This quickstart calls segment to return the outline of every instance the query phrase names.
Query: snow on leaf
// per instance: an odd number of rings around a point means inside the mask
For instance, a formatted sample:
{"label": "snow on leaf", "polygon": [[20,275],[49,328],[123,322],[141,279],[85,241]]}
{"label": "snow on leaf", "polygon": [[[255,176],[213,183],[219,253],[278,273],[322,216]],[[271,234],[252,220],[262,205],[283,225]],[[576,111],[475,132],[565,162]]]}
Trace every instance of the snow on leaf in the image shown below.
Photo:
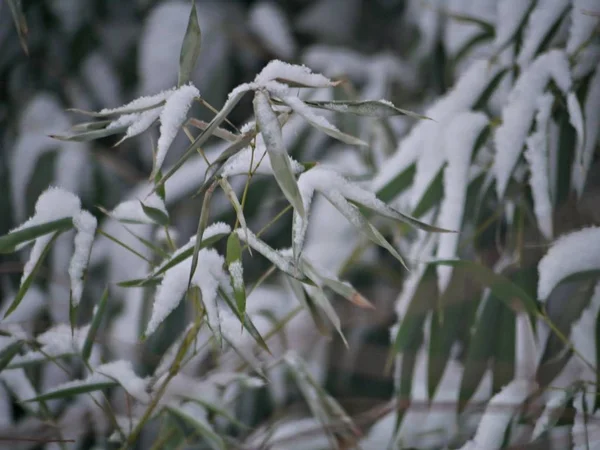
{"label": "snow on leaf", "polygon": [[290,26],[283,11],[275,4],[271,2],[261,1],[253,6],[249,12],[248,23],[250,28],[261,40],[264,45],[276,55],[285,59],[292,59],[296,51],[296,44],[290,30]]}
{"label": "snow on leaf", "polygon": [[145,110],[156,108],[163,102],[174,92],[172,88],[151,96],[140,97],[120,107],[114,108],[106,108],[101,110],[97,115],[103,116],[108,115],[113,115],[117,114],[124,115],[141,112]]}
{"label": "snow on leaf", "polygon": [[161,168],[169,148],[181,126],[185,120],[194,98],[200,95],[199,90],[194,86],[189,84],[180,87],[169,96],[160,114],[160,136],[157,145],[157,150],[155,163],[153,173],[154,174]]}
{"label": "snow on leaf", "polygon": [[566,47],[566,50],[569,55],[574,55],[590,38],[593,34],[598,24],[598,18],[586,13],[587,12],[597,10],[597,0],[573,0],[573,5],[571,15],[571,23],[569,29],[569,35]]}
{"label": "snow on leaf", "polygon": [[553,236],[553,209],[550,195],[549,160],[548,138],[550,115],[554,99],[551,94],[546,94],[538,99],[538,110],[536,118],[536,130],[526,141],[527,150],[525,152],[525,157],[529,165],[530,175],[529,183],[531,188],[534,204],[534,211],[538,224],[540,230],[546,239],[551,239]]}
{"label": "snow on leaf", "polygon": [[559,237],[540,261],[538,265],[539,278],[537,291],[539,300],[545,301],[555,287],[565,278],[576,273],[600,269],[600,227],[588,227]]}
{"label": "snow on leaf", "polygon": [[235,231],[240,239],[247,243],[251,247],[270,261],[278,268],[284,272],[294,277],[298,277],[300,275],[298,270],[289,258],[287,258],[277,251],[272,248],[259,238],[250,230],[244,230],[238,227]]}
{"label": "snow on leaf", "polygon": [[83,277],[88,264],[97,224],[96,218],[87,211],[80,211],[73,219],[74,226],[77,232],[74,245],[74,252],[68,270],[71,282],[71,288],[72,302],[73,306],[79,305],[83,289]]}
{"label": "snow on leaf", "polygon": [[536,383],[528,380],[514,380],[507,385],[488,402],[485,412],[480,422],[475,435],[473,439],[465,444],[461,449],[464,450],[476,450],[481,449],[492,450],[501,449],[504,438],[506,429],[512,419],[528,396],[532,394],[536,388]]}
{"label": "snow on leaf", "polygon": [[570,124],[572,125],[576,132],[575,160],[572,168],[573,172],[581,172],[577,175],[573,174],[573,179],[574,181],[581,178],[581,173],[583,170],[583,155],[585,144],[585,128],[583,116],[579,102],[575,93],[570,92],[567,97],[567,106]]}
{"label": "snow on leaf", "polygon": [[600,127],[600,65],[598,65],[594,74],[590,81],[590,85],[584,105],[585,129],[584,133],[585,137],[585,142],[582,148],[581,155],[577,155],[576,164],[580,163],[581,167],[574,170],[574,183],[577,193],[581,195],[586,182],[586,178],[590,168],[598,139]]}
{"label": "snow on leaf", "polygon": [[188,284],[191,267],[191,258],[186,260],[168,270],[165,274],[160,285],[157,290],[153,304],[151,316],[146,328],[144,335],[148,336],[154,333],[158,327],[166,318],[179,304],[183,296],[186,292],[188,288]]}
{"label": "snow on leaf", "polygon": [[536,373],[538,357],[538,350],[530,318],[527,312],[519,312],[516,318],[516,331],[515,370],[514,380],[523,380],[534,381]]}
{"label": "snow on leaf", "polygon": [[533,0],[498,0],[496,20],[494,48],[498,51],[502,49],[508,42],[510,42],[525,19],[528,11],[533,3]]}
{"label": "snow on leaf", "polygon": [[[125,222],[129,222],[149,224],[156,223],[144,211],[142,204],[139,200],[129,200],[119,204],[112,210],[110,214],[114,219]],[[143,200],[143,205],[157,210],[169,217],[163,200],[156,194],[152,194]]]}
{"label": "snow on leaf", "polygon": [[269,81],[283,80],[288,82],[292,82],[299,86],[316,87],[328,87],[336,85],[324,75],[314,73],[307,67],[303,65],[293,65],[277,60],[272,60],[267,64],[255,78],[254,82],[258,85],[265,86]]}
{"label": "snow on leaf", "polygon": [[159,117],[161,113],[161,108],[156,108],[140,113],[122,116],[116,121],[111,123],[107,128],[113,128],[128,124],[128,127],[124,137],[118,142],[120,143],[126,139],[139,135],[148,129]]}
{"label": "snow on leaf", "polygon": [[498,197],[503,197],[512,173],[520,155],[536,112],[538,98],[543,95],[549,80],[553,80],[563,93],[568,93],[572,83],[568,60],[564,52],[557,50],[553,50],[539,56],[518,78],[509,96],[507,105],[502,109],[502,123],[497,129],[494,135],[496,154],[492,170],[496,177],[496,188]]}
{"label": "snow on leaf", "polygon": [[276,180],[285,196],[295,209],[301,216],[305,215],[301,197],[289,157],[284,146],[282,135],[281,126],[274,111],[273,110],[265,93],[257,91],[254,98],[254,108],[257,121],[260,127],[261,134],[263,137]]}
{"label": "snow on leaf", "polygon": [[570,0],[550,0],[548,1],[539,1],[534,8],[529,17],[524,33],[524,37],[522,47],[517,59],[519,65],[524,69],[534,59],[543,41],[558,20],[562,20],[567,10],[570,6]]}
{"label": "snow on leaf", "polygon": [[367,143],[357,138],[342,132],[338,128],[332,124],[324,117],[316,114],[301,100],[297,97],[291,96],[287,96],[283,98],[284,102],[305,119],[313,126],[330,136],[343,142],[351,145],[368,146]]}
{"label": "snow on leaf", "polygon": [[59,324],[49,329],[35,338],[40,346],[39,351],[31,351],[13,358],[9,367],[17,367],[38,362],[46,361],[48,357],[57,357],[79,353],[83,346],[86,337],[90,326],[86,326],[72,330],[70,326],[66,324]]}
{"label": "snow on leaf", "polygon": [[[441,205],[440,214],[438,220],[438,225],[446,229],[459,230],[462,226],[471,161],[475,144],[480,134],[489,121],[486,115],[479,112],[466,112],[458,115],[448,123],[444,131],[443,142],[446,158],[448,162],[444,172],[444,194]],[[440,234],[436,257],[440,259],[450,259],[456,256],[459,237],[458,233]],[[441,293],[448,285],[452,272],[452,267],[438,266],[436,269],[438,273],[438,285]]]}

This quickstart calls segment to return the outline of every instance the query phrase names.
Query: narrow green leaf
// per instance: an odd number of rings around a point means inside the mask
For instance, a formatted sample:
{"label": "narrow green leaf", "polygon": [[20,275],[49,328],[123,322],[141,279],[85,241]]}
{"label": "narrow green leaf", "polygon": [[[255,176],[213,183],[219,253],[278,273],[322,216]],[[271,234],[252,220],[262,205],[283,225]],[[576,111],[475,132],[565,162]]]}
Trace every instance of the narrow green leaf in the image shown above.
{"label": "narrow green leaf", "polygon": [[92,350],[93,344],[95,340],[97,332],[101,324],[108,301],[108,295],[109,293],[108,288],[106,288],[97,306],[96,310],[92,319],[90,327],[84,343],[81,355],[84,361],[88,361]]}
{"label": "narrow green leaf", "polygon": [[443,176],[445,164],[444,165],[435,176],[412,212],[413,216],[419,217],[423,215],[435,205],[440,203],[444,193],[443,190]]}
{"label": "narrow green leaf", "polygon": [[188,284],[189,285],[191,284],[192,278],[197,268],[199,251],[202,244],[202,237],[207,226],[210,212],[210,203],[216,184],[214,182],[206,192],[204,196],[201,212],[198,224],[195,243],[192,255],[192,261]]}
{"label": "narrow green leaf", "polygon": [[27,278],[23,281],[13,301],[5,313],[4,318],[8,317],[19,305],[23,299],[35,277],[45,258],[49,252],[54,242],[61,233],[62,232],[55,232],[55,233],[50,240],[43,250],[39,258],[36,262],[31,272]]}
{"label": "narrow green leaf", "polygon": [[[244,328],[249,332],[251,336],[260,347],[271,355],[271,352],[267,345],[265,341],[247,313],[244,313],[243,317],[241,322]],[[232,312],[235,313],[237,312],[237,308],[235,302],[235,300],[231,298],[225,290],[220,287],[218,289],[219,294],[228,305]]]}
{"label": "narrow green leaf", "polygon": [[466,14],[462,14],[449,11],[445,9],[444,14],[455,21],[465,24],[470,24],[475,25],[481,28],[485,32],[493,36],[495,33],[495,28],[493,24],[479,18]]}
{"label": "narrow green leaf", "polygon": [[51,138],[63,141],[85,142],[102,138],[126,132],[128,126],[119,126],[119,127],[99,129],[100,130],[93,130],[80,133],[73,134],[67,135],[50,135]]}
{"label": "narrow green leaf", "polygon": [[341,338],[345,346],[348,348],[348,343],[343,333],[342,328],[341,322],[337,313],[333,307],[330,301],[326,295],[320,287],[309,287],[307,290],[307,294],[308,298],[312,299],[317,306],[323,311],[329,320],[334,326],[336,330]]}
{"label": "narrow green leaf", "polygon": [[226,178],[220,178],[219,183],[221,187],[227,196],[235,211],[237,219],[239,222],[246,235],[246,240],[248,240],[248,229],[242,207],[235,192],[230,184]]}
{"label": "narrow green leaf", "polygon": [[201,49],[201,31],[199,26],[196,8],[195,1],[193,1],[187,27],[181,48],[180,56],[178,82],[178,86],[181,86],[185,84],[191,79],[191,75],[196,65]]}
{"label": "narrow green leaf", "polygon": [[305,258],[302,262],[303,269],[313,280],[317,280],[321,283],[326,286],[358,307],[368,309],[375,309],[374,305],[357,291],[353,286],[348,283],[340,281],[340,280],[327,275],[321,271],[317,271]]}
{"label": "narrow green leaf", "polygon": [[[159,285],[162,279],[160,278],[149,278],[147,279],[134,279],[118,282],[117,286],[126,288],[141,287],[148,287],[155,286]],[[187,256],[191,256],[191,254]]]}
{"label": "narrow green leaf", "polygon": [[464,260],[439,260],[430,262],[433,265],[445,265],[468,271],[475,279],[485,286],[491,289],[492,293],[506,304],[512,310],[514,307],[514,302],[518,301],[521,305],[530,315],[535,316],[538,311],[536,301],[531,297],[520,287],[504,276],[496,273],[490,269],[478,263]]}
{"label": "narrow green leaf", "polygon": [[253,102],[256,119],[261,131],[273,170],[275,178],[285,196],[301,217],[305,218],[305,214],[303,202],[291,164],[290,159],[284,147],[281,128],[278,118],[273,110],[265,93],[257,90]]}
{"label": "narrow green leaf", "polygon": [[466,357],[464,364],[464,370],[459,391],[459,412],[462,411],[477,389],[489,365],[490,360],[494,352],[495,336],[504,331],[498,329],[499,323],[498,319],[502,306],[502,302],[489,293],[484,300],[483,309],[480,316],[473,326],[473,331],[470,337]]}
{"label": "narrow green leaf", "polygon": [[[599,364],[600,360],[600,312],[596,319],[595,333],[596,351],[596,364]],[[600,393],[600,369],[596,373],[596,393]],[[600,396],[596,395],[593,411],[594,414],[600,407]]]}
{"label": "narrow green leaf", "polygon": [[18,340],[3,348],[0,352],[0,373],[9,365],[11,361],[20,351],[24,344],[24,341]]}
{"label": "narrow green leaf", "polygon": [[234,295],[239,313],[242,318],[245,313],[246,307],[246,295],[245,286],[243,278],[242,253],[242,249],[239,238],[236,233],[231,233],[227,242],[226,261],[230,275],[231,283],[234,291]]}
{"label": "narrow green leaf", "polygon": [[27,44],[27,39],[28,29],[27,22],[22,9],[22,0],[7,0],[17,31],[20,43],[22,48],[26,55],[29,55],[29,52]]}
{"label": "narrow green leaf", "polygon": [[413,163],[393,178],[381,188],[377,192],[378,198],[385,202],[391,202],[398,195],[411,185],[415,172],[415,164]]}
{"label": "narrow green leaf", "polygon": [[406,110],[398,108],[390,102],[382,100],[349,101],[343,100],[321,101],[312,101],[308,100],[304,102],[311,107],[333,111],[341,113],[349,113],[361,116],[384,118],[401,115],[405,115],[414,118],[431,120],[430,118],[420,114]]}
{"label": "narrow green leaf", "polygon": [[[161,185],[157,188],[156,192],[158,196],[165,204],[166,200],[166,190],[164,185],[165,184]],[[157,184],[162,177],[162,172],[159,168],[156,172],[154,179],[154,183]]]}
{"label": "narrow green leaf", "polygon": [[189,435],[188,431],[185,428],[189,427],[196,433],[206,441],[210,448],[217,450],[226,450],[227,448],[226,444],[219,434],[216,433],[210,424],[204,421],[201,421],[192,416],[180,408],[172,406],[167,406],[166,409],[171,415],[175,419],[179,422],[185,424],[184,433],[185,435]]}
{"label": "narrow green leaf", "polygon": [[159,225],[164,226],[168,226],[170,222],[168,214],[165,214],[165,212],[157,208],[152,207],[145,205],[140,201],[140,204],[145,214],[153,221]]}
{"label": "narrow green leaf", "polygon": [[389,206],[383,202],[377,204],[373,204],[360,202],[354,199],[351,199],[352,202],[372,211],[382,216],[398,221],[402,223],[406,223],[414,227],[428,232],[447,233],[455,233],[456,231],[440,228],[421,221],[399,211],[394,208]]}
{"label": "narrow green leaf", "polygon": [[84,132],[96,130],[105,129],[113,120],[102,120],[100,121],[86,122],[77,124],[71,127],[71,131],[75,134],[80,132]]}
{"label": "narrow green leaf", "polygon": [[[78,113],[93,117],[103,118],[111,116],[134,114],[140,113],[163,106],[166,101],[164,100],[160,100],[155,103],[148,106],[136,108],[132,108],[127,105],[112,109],[106,112],[97,112],[84,110],[75,108],[70,108],[66,110],[68,111]],[[160,96],[164,97],[163,93],[155,96],[156,97]],[[112,120],[108,121],[111,122]]]}
{"label": "narrow green leaf", "polygon": [[406,269],[406,265],[403,259],[396,250],[385,238],[359,211],[357,207],[349,203],[342,196],[329,193],[323,194],[349,221],[353,225],[367,236],[374,243],[384,248],[402,264]]}
{"label": "narrow green leaf", "polygon": [[285,279],[288,283],[292,292],[299,302],[309,313],[317,329],[321,335],[327,338],[331,338],[330,328],[322,316],[312,298],[308,297],[307,296],[302,285],[298,280],[291,277],[286,277]]}
{"label": "narrow green leaf", "polygon": [[60,219],[42,224],[36,225],[12,232],[0,237],[0,253],[11,253],[15,251],[20,244],[26,243],[32,241],[41,236],[55,232],[63,232],[73,227],[72,218],[68,217],[66,218]]}
{"label": "narrow green leaf", "polygon": [[116,381],[106,381],[87,383],[84,382],[75,386],[70,386],[45,393],[36,397],[26,400],[26,402],[39,402],[57,399],[64,399],[78,395],[97,391],[118,386]]}

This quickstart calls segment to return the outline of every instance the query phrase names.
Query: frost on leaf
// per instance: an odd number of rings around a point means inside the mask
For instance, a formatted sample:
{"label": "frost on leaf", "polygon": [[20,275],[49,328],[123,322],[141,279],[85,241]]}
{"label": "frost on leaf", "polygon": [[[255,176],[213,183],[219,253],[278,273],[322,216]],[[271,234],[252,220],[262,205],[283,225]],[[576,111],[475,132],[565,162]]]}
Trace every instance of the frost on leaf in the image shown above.
{"label": "frost on leaf", "polygon": [[80,302],[83,289],[83,284],[82,280],[87,267],[91,251],[97,224],[96,218],[87,211],[80,211],[73,219],[74,226],[77,232],[74,245],[75,247],[68,271],[71,281],[72,304],[76,307]]}
{"label": "frost on leaf", "polygon": [[502,112],[502,123],[497,129],[494,135],[496,154],[492,170],[496,178],[496,188],[498,197],[503,197],[512,173],[515,167],[529,132],[537,107],[538,98],[543,95],[549,81],[553,80],[562,92],[566,94],[570,89],[572,83],[568,60],[564,52],[557,50],[553,50],[539,56],[519,77],[509,95],[508,101]]}
{"label": "frost on leaf", "polygon": [[[461,229],[469,179],[469,170],[475,144],[480,134],[488,122],[488,118],[482,113],[467,112],[458,115],[447,124],[443,136],[445,154],[445,158],[448,162],[444,172],[444,193],[437,225],[447,229],[456,230]],[[436,257],[442,259],[453,258],[456,254],[459,236],[457,233],[440,234]],[[438,283],[441,293],[445,290],[450,280],[452,268],[447,266],[438,266],[436,269],[438,273]]]}
{"label": "frost on leaf", "polygon": [[555,287],[565,278],[581,272],[600,270],[600,227],[588,227],[559,237],[540,261],[538,267],[539,276],[537,292],[539,300],[545,301]]}

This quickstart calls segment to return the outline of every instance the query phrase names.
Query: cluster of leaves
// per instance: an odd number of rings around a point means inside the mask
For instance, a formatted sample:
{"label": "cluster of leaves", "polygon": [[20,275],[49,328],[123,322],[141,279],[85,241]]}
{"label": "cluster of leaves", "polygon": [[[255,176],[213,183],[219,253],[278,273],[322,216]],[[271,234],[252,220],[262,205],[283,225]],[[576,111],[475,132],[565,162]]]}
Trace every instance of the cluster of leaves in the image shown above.
{"label": "cluster of leaves", "polygon": [[[0,239],[0,250],[7,254],[33,243],[16,295],[8,295],[1,324],[0,377],[27,413],[57,426],[49,439],[93,439],[100,446],[108,439],[124,446],[152,441],[156,448],[190,444],[219,448],[289,448],[295,440],[303,448],[501,448],[524,444],[581,448],[597,446],[600,270],[596,180],[600,95],[598,21],[593,0],[405,2],[403,22],[421,34],[407,65],[383,53],[368,58],[342,47],[312,46],[303,54],[303,61],[327,77],[301,66],[272,61],[252,81],[236,87],[217,111],[191,82],[201,47],[196,5],[192,8],[181,50],[177,86],[100,112],[77,111],[94,118],[53,137],[66,145],[94,143],[117,134],[131,139],[161,123],[151,150],[151,177],[112,209],[94,208],[63,189],[45,191],[39,198],[32,218]],[[349,267],[376,274],[371,293],[389,271],[399,292],[388,363],[395,365],[393,399],[363,440],[355,422],[323,387],[318,348],[333,328],[352,353],[365,344],[364,329],[346,327],[333,296],[348,299],[364,318],[375,306],[345,280]],[[39,310],[44,286],[36,283],[50,254],[55,273],[69,265],[68,304],[57,302],[66,292],[48,284],[55,303],[49,309],[55,325],[40,334],[26,332],[14,322]],[[281,9],[272,2],[261,2],[250,13],[250,23],[272,53],[294,54]],[[387,96],[397,85],[435,96],[422,115],[403,110],[384,100],[360,100]],[[194,192],[189,204],[200,214],[189,243],[177,245],[181,223],[173,206]],[[289,405],[294,393],[302,398],[311,419],[285,414],[281,423],[269,421]],[[239,129],[229,121],[251,92],[254,119]],[[63,371],[37,388],[32,376],[41,365]],[[17,2],[9,2],[23,43],[25,18]],[[342,163],[332,169],[313,160],[329,160],[337,141]],[[174,147],[179,129],[190,141],[179,155]],[[90,426],[68,427],[72,416],[92,418]],[[119,346],[116,334],[138,343],[133,352]],[[196,102],[205,107],[203,119],[187,116]],[[75,229],[74,256],[62,260]],[[312,22],[338,8],[321,6]],[[144,362],[144,352],[162,355],[157,363]],[[269,392],[274,408],[265,408],[264,392]],[[348,160],[353,176],[338,171]],[[313,341],[305,334],[314,328],[321,334]],[[304,317],[299,334],[288,331]],[[154,421],[163,427],[157,435],[148,424]],[[101,344],[103,322],[109,330]],[[373,242],[387,254],[373,252]],[[418,70],[433,77],[414,77]]]}

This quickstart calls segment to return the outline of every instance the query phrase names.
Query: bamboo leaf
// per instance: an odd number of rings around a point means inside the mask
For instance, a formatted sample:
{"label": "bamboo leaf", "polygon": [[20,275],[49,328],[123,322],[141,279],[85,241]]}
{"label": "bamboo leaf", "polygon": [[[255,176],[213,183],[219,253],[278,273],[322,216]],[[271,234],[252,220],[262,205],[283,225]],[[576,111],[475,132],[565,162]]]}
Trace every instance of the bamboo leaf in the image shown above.
{"label": "bamboo leaf", "polygon": [[342,113],[349,113],[361,116],[384,118],[401,115],[405,115],[413,118],[431,120],[430,118],[410,111],[398,108],[390,102],[382,100],[349,101],[343,100],[321,101],[312,101],[308,100],[303,102],[312,107]]}
{"label": "bamboo leaf", "polygon": [[199,420],[191,415],[181,408],[173,406],[167,406],[166,409],[170,414],[183,428],[184,435],[189,435],[189,431],[185,428],[190,428],[207,442],[207,443],[212,449],[219,450],[226,450],[227,446],[219,434],[217,434],[209,423]]}
{"label": "bamboo leaf", "polygon": [[515,301],[518,301],[521,305],[530,315],[535,316],[538,311],[536,301],[519,286],[511,281],[506,277],[500,274],[495,273],[490,269],[478,263],[464,260],[440,260],[429,263],[435,265],[445,265],[464,270],[470,273],[474,279],[490,289],[494,295],[504,302],[510,309],[513,309]]}
{"label": "bamboo leaf", "polygon": [[21,340],[17,340],[4,348],[0,352],[0,372],[2,372],[10,363],[15,356],[19,353],[25,342]]}
{"label": "bamboo leaf", "polygon": [[66,231],[73,227],[72,218],[68,217],[66,218],[60,219],[42,224],[24,228],[17,231],[12,232],[0,237],[0,253],[11,253],[15,251],[20,244],[26,243],[32,241],[41,236],[55,232],[61,232]]}
{"label": "bamboo leaf", "polygon": [[227,244],[226,261],[230,275],[232,285],[239,315],[243,318],[246,308],[246,294],[243,276],[242,255],[242,249],[239,238],[236,233],[231,233],[228,239]]}
{"label": "bamboo leaf", "polygon": [[273,110],[265,93],[257,91],[255,95],[253,104],[257,122],[265,143],[275,178],[285,196],[301,217],[305,217],[303,202],[291,164],[290,159],[284,147],[281,128],[278,118]]}
{"label": "bamboo leaf", "polygon": [[28,28],[26,19],[22,9],[22,0],[7,0],[17,31],[20,43],[22,48],[26,55],[29,55],[29,52],[27,44],[27,40]]}
{"label": "bamboo leaf", "polygon": [[74,386],[69,386],[48,392],[27,400],[25,402],[40,402],[57,399],[64,399],[78,395],[97,391],[118,386],[118,382],[106,380],[108,381],[83,382]]}
{"label": "bamboo leaf", "polygon": [[192,2],[192,7],[189,18],[187,27],[180,52],[180,56],[178,82],[178,86],[181,86],[185,84],[191,79],[191,75],[196,65],[201,49],[201,31],[198,22],[197,12],[195,2]]}
{"label": "bamboo leaf", "polygon": [[145,214],[153,221],[159,225],[164,226],[168,226],[170,222],[169,216],[163,211],[157,208],[145,205],[140,201],[140,204]]}
{"label": "bamboo leaf", "polygon": [[45,258],[49,252],[54,242],[61,233],[60,231],[54,234],[50,240],[46,245],[28,277],[22,282],[20,287],[13,301],[5,313],[4,318],[8,317],[19,305],[23,299],[29,288],[33,280],[41,266]]}
{"label": "bamboo leaf", "polygon": [[189,286],[196,270],[198,262],[198,257],[202,243],[202,238],[205,230],[208,224],[211,198],[216,184],[214,183],[205,193],[200,216],[196,235],[196,239],[192,255],[192,261],[188,284]]}
{"label": "bamboo leaf", "polygon": [[98,304],[90,325],[90,327],[87,335],[82,349],[81,356],[84,361],[88,361],[91,354],[92,349],[96,336],[98,330],[101,324],[108,301],[108,288],[106,288]]}
{"label": "bamboo leaf", "polygon": [[102,138],[117,134],[123,133],[127,131],[128,126],[118,126],[120,127],[109,128],[105,128],[97,130],[93,130],[80,133],[71,134],[67,135],[50,135],[51,138],[63,141],[85,142]]}
{"label": "bamboo leaf", "polygon": [[220,178],[219,183],[221,187],[227,196],[234,209],[236,213],[237,220],[238,220],[246,236],[246,241],[248,241],[248,229],[244,214],[243,209],[234,190],[226,178]]}

